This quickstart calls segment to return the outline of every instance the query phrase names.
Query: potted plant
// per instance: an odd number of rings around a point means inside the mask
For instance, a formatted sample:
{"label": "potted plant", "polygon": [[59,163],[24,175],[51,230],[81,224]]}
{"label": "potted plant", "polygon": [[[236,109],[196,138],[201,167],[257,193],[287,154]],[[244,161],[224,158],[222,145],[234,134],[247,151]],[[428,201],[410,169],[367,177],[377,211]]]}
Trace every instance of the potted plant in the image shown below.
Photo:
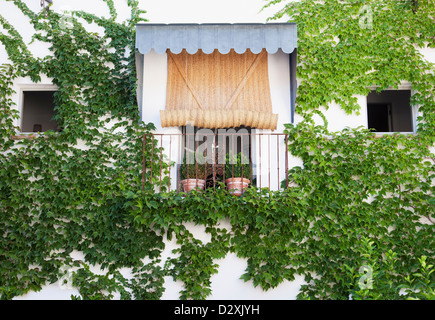
{"label": "potted plant", "polygon": [[247,158],[241,153],[236,154],[238,155],[227,154],[226,158],[225,171],[225,182],[228,188],[230,193],[236,196],[241,196],[245,191],[250,184],[252,175],[251,170],[251,166]]}
{"label": "potted plant", "polygon": [[190,158],[189,164],[185,155],[183,162],[180,166],[180,173],[181,183],[183,187],[183,192],[188,192],[195,188],[202,190],[205,188],[206,180],[209,170],[205,162],[203,163],[197,162],[196,155],[193,151],[189,154]]}

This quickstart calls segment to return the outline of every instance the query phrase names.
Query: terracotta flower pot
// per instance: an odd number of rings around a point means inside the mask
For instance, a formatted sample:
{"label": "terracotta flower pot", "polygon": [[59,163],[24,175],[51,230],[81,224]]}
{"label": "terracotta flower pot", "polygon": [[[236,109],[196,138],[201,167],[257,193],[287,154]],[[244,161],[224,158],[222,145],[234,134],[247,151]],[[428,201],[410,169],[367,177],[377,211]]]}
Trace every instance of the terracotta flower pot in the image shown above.
{"label": "terracotta flower pot", "polygon": [[238,177],[234,178],[230,178],[225,180],[225,182],[227,186],[230,193],[236,196],[241,196],[245,191],[249,185],[250,181],[249,179]]}
{"label": "terracotta flower pot", "polygon": [[184,192],[188,192],[195,188],[197,188],[203,190],[205,187],[206,181],[202,179],[186,179],[181,181],[181,184],[182,182]]}

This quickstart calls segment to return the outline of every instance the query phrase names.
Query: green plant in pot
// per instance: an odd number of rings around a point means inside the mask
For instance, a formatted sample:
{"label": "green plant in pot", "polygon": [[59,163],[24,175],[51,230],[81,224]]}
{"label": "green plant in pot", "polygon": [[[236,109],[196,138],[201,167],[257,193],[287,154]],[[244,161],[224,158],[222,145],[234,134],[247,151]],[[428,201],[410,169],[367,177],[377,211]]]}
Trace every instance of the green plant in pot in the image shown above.
{"label": "green plant in pot", "polygon": [[252,173],[251,170],[251,165],[248,158],[241,153],[235,154],[230,153],[226,155],[225,174],[225,182],[228,188],[230,193],[236,196],[241,196],[245,191],[251,182]]}
{"label": "green plant in pot", "polygon": [[188,192],[195,188],[201,189],[201,190],[205,188],[206,181],[209,171],[209,169],[205,161],[204,157],[198,156],[200,158],[198,162],[197,155],[193,152],[188,152],[185,156],[181,165],[180,166],[180,173],[181,183],[183,187],[183,192]]}

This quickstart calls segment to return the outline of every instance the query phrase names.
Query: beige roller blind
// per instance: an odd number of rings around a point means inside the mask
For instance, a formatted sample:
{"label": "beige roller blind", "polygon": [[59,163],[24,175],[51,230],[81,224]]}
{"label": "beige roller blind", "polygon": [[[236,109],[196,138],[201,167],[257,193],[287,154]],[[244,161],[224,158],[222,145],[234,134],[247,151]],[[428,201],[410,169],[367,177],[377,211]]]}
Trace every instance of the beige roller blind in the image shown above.
{"label": "beige roller blind", "polygon": [[180,54],[174,54],[168,51],[168,75],[166,107],[161,112],[161,127],[182,126],[188,123],[204,128],[226,128],[244,126],[255,128],[276,130],[278,116],[272,112],[268,73],[267,52],[264,50],[258,54],[253,54],[248,50],[243,54],[237,54],[233,49],[227,54],[221,54],[216,50],[211,54],[204,54],[201,50],[192,55],[183,50]]}

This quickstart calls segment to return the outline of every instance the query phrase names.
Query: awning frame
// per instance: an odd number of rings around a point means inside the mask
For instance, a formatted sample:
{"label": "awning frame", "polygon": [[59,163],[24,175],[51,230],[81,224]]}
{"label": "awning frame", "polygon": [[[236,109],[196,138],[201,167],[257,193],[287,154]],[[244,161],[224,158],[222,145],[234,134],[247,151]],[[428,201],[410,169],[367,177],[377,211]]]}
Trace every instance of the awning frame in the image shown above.
{"label": "awning frame", "polygon": [[[211,53],[217,49],[221,54],[226,54],[232,49],[241,54],[248,49],[255,53],[260,53],[264,48],[270,55],[280,50],[289,55],[290,67],[290,80],[291,122],[294,121],[295,104],[297,83],[296,78],[297,52],[297,27],[295,23],[266,23],[206,24],[160,24],[142,23],[136,25],[136,57],[138,84],[138,91],[142,90],[143,82],[143,55],[148,53],[152,50],[159,54],[164,54],[169,50],[174,54],[180,53],[184,48],[189,54],[194,54],[200,49],[205,53]],[[138,92],[138,102],[142,121],[142,105],[141,101],[142,93]]]}

